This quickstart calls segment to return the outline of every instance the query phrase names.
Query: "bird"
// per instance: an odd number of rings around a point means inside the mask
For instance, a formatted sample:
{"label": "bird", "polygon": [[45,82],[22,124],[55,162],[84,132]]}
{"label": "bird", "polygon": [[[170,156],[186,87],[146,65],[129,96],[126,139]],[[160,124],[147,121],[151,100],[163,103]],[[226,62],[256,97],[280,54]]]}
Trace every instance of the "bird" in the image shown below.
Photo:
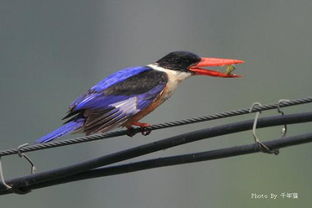
{"label": "bird", "polygon": [[45,143],[71,133],[84,133],[87,135],[106,132],[118,127],[125,127],[130,130],[134,126],[145,128],[151,124],[139,122],[142,118],[151,112],[170,97],[181,82],[187,78],[196,75],[202,75],[227,78],[237,78],[242,76],[227,72],[223,73],[219,71],[205,68],[202,67],[232,66],[238,64],[244,63],[244,61],[235,59],[213,58],[201,57],[191,52],[185,51],[174,51],[161,58],[154,63],[143,66],[129,67],[118,71],[108,76],[93,86],[84,94],[75,99],[69,106],[69,110],[67,114],[62,120],[66,120],[62,126],[36,140],[36,143]]}

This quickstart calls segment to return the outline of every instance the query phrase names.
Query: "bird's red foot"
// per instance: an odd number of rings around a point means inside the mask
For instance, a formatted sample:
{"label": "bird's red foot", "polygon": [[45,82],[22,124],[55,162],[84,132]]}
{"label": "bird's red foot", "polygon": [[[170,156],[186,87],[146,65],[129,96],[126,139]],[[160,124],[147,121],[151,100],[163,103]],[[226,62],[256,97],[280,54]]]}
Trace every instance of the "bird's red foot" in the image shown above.
{"label": "bird's red foot", "polygon": [[130,124],[134,126],[145,127],[150,127],[151,125],[147,123],[135,122],[134,122]]}
{"label": "bird's red foot", "polygon": [[[133,123],[130,124],[134,126],[139,126],[140,128],[141,134],[145,136],[149,135],[151,132],[151,130],[147,128],[151,126],[150,124],[146,123],[137,122],[133,122]],[[127,135],[131,137],[135,135],[138,132],[133,131],[136,130],[132,127],[126,127],[128,128],[128,132]]]}

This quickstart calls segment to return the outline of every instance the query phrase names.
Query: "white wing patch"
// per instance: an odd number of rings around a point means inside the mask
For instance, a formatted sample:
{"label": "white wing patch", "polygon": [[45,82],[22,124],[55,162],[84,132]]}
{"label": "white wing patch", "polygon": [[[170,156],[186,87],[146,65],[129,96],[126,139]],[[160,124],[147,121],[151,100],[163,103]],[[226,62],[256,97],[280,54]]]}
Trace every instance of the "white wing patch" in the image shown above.
{"label": "white wing patch", "polygon": [[128,114],[133,115],[139,112],[141,110],[137,109],[137,97],[131,97],[127,99],[110,105],[111,106],[117,108],[118,110],[119,111],[127,115]]}
{"label": "white wing patch", "polygon": [[125,100],[114,103],[109,105],[109,107],[113,107],[113,109],[103,114],[100,110],[98,113],[95,109],[95,112],[89,112],[88,118],[86,123],[84,127],[84,131],[85,131],[87,135],[99,132],[106,132],[106,131],[122,125],[125,122],[132,116],[139,112],[140,111],[137,107],[137,103],[138,99],[137,97],[132,97]]}

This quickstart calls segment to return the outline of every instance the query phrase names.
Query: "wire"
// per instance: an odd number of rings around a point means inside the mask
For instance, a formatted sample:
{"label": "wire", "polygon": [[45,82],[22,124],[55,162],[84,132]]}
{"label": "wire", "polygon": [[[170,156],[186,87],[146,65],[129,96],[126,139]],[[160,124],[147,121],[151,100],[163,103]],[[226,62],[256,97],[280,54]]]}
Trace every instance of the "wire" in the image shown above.
{"label": "wire", "polygon": [[[245,120],[247,121],[242,121],[213,127],[199,130],[160,140],[118,152],[103,156],[90,160],[82,162],[65,167],[43,172],[30,175],[14,179],[7,181],[8,184],[14,188],[8,191],[4,186],[0,186],[0,194],[4,194],[10,192],[17,191],[20,193],[23,191],[29,191],[31,188],[41,184],[53,185],[54,182],[60,180],[64,183],[71,180],[75,175],[103,166],[112,164],[134,158],[161,150],[166,149],[180,145],[197,141],[204,139],[223,135],[248,130],[252,128],[254,120]],[[290,124],[306,122],[312,122],[312,112],[307,112],[305,113],[300,113],[265,117],[258,120],[257,128],[261,128],[286,124]],[[271,145],[264,142],[267,146]]]}
{"label": "wire", "polygon": [[[291,100],[287,100],[280,103],[264,105],[254,107],[250,112],[250,108],[244,108],[225,112],[217,113],[205,116],[182,120],[153,125],[145,128],[148,130],[155,130],[173,127],[190,124],[212,120],[236,116],[256,112],[270,110],[285,107],[303,104],[310,103],[312,102],[312,97],[308,97],[306,98],[297,99]],[[47,143],[29,145],[21,148],[19,150],[15,148],[0,151],[0,157],[14,154],[18,154],[18,152],[28,152],[57,147],[68,145],[76,144],[85,142],[89,142],[97,140],[127,135],[128,131],[126,130],[121,130],[102,134],[98,134],[82,137],[72,139],[55,141]],[[141,128],[134,128],[132,132],[137,133],[141,131]]]}
{"label": "wire", "polygon": [[[61,178],[53,181],[49,181],[44,183],[35,184],[23,188],[34,189],[43,188],[49,186],[71,182],[88,179],[121,174],[155,168],[175,165],[191,163],[225,158],[230,157],[238,156],[246,154],[256,153],[260,151],[257,147],[257,144],[247,144],[249,145],[244,145],[213,150],[202,152],[186,154],[174,156],[158,158],[154,159],[146,160],[125,164],[94,169],[74,175],[70,177]],[[312,132],[300,135],[286,137],[282,137],[274,140],[263,142],[266,145],[277,149],[305,143],[312,142]]]}

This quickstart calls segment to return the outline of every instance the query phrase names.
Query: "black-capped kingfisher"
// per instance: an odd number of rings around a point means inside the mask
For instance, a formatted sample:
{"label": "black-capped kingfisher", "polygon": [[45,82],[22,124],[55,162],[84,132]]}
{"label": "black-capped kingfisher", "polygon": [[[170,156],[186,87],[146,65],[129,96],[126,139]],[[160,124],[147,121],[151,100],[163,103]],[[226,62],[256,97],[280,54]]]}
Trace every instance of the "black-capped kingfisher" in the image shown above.
{"label": "black-capped kingfisher", "polygon": [[116,72],[107,77],[89,89],[88,92],[79,97],[70,104],[68,114],[63,118],[68,120],[61,127],[42,137],[37,140],[38,143],[48,142],[64,135],[76,132],[82,132],[88,135],[96,133],[102,133],[118,127],[125,127],[130,129],[134,126],[146,127],[150,124],[138,122],[145,116],[151,112],[170,97],[180,82],[194,75],[203,75],[228,78],[236,78],[241,76],[229,72],[225,73],[201,67],[218,66],[231,66],[234,64],[240,64],[245,62],[241,60],[217,58],[210,58],[200,57],[193,53],[185,51],[176,51],[168,54],[154,63],[145,66],[129,67]]}

